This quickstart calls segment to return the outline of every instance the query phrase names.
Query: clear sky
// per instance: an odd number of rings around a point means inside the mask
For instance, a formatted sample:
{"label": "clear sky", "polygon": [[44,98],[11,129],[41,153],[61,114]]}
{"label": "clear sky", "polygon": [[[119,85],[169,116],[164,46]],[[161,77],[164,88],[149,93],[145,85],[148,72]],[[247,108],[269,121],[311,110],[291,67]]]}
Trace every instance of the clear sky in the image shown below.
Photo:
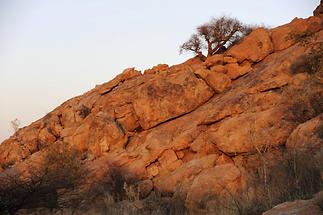
{"label": "clear sky", "polygon": [[180,63],[192,55],[178,55],[178,48],[181,43],[188,39],[196,26],[207,21],[212,17],[227,15],[235,17],[246,23],[255,24],[264,24],[272,27],[289,22],[295,17],[309,17],[320,0],[251,0],[247,1],[237,0],[122,0],[115,1],[108,0],[0,0],[0,142],[13,133],[9,122],[16,118],[20,119],[22,127],[27,125],[43,116],[69,98],[82,94],[96,85],[108,81],[127,67],[135,67],[141,70],[148,68],[160,63],[166,63],[170,65]]}

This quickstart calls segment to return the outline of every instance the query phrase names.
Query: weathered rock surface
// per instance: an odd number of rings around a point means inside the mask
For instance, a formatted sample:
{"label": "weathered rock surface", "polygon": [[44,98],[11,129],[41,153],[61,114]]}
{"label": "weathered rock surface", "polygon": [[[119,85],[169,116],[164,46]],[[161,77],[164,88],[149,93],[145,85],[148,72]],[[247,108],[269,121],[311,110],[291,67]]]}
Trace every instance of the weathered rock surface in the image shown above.
{"label": "weathered rock surface", "polygon": [[316,194],[313,199],[307,200],[298,200],[291,202],[287,202],[280,204],[276,206],[272,209],[262,214],[263,215],[310,215],[308,214],[315,215],[322,215],[323,211],[320,205],[323,201],[323,192],[319,192],[321,193]]}
{"label": "weathered rock surface", "polygon": [[251,71],[252,70],[251,65],[249,62],[244,62],[244,63],[240,65],[237,63],[230,63],[225,65],[226,71],[223,73],[227,74],[230,78],[231,79],[235,79]]}
{"label": "weathered rock surface", "polygon": [[[223,73],[227,70],[215,69],[212,66],[211,70],[204,69],[200,69],[195,72],[195,74],[196,74],[206,81],[206,82],[215,92],[220,93],[222,92],[231,86],[231,80],[229,76]],[[220,65],[217,66],[220,67]],[[224,67],[223,67],[224,69],[226,68]]]}
{"label": "weathered rock surface", "polygon": [[311,17],[307,19],[295,18],[291,23],[277,27],[271,30],[271,36],[275,51],[277,51],[285,49],[300,41],[306,37],[306,35],[309,35],[318,31],[322,29],[322,20],[318,17]]}
{"label": "weathered rock surface", "polygon": [[157,125],[160,123],[179,116],[195,109],[207,101],[213,94],[213,90],[206,85],[204,81],[197,79],[194,74],[188,71],[184,71],[182,72],[174,73],[163,77],[154,79],[150,82],[139,87],[136,93],[136,100],[133,101],[134,110],[139,119],[139,122],[142,128],[147,129]]}
{"label": "weathered rock surface", "polygon": [[213,168],[209,168],[202,171],[194,180],[188,192],[186,201],[187,199],[188,208],[193,208],[197,207],[193,204],[200,204],[206,200],[209,196],[215,195],[224,196],[229,194],[234,196],[236,191],[241,188],[241,174],[238,168],[233,164],[225,164],[223,165],[218,165]]}
{"label": "weathered rock surface", "polygon": [[226,54],[235,58],[240,62],[247,60],[251,62],[259,62],[271,53],[273,52],[273,46],[269,33],[266,29],[262,28],[259,28],[254,31],[239,44],[231,48]]}
{"label": "weathered rock surface", "polygon": [[320,1],[320,5],[318,5],[316,9],[313,11],[313,15],[316,16],[322,15],[323,13],[323,1],[322,0]]}
{"label": "weathered rock surface", "polygon": [[323,147],[323,114],[320,115],[304,123],[299,125],[291,134],[287,140],[286,146],[289,148],[294,149],[319,149]]}
{"label": "weathered rock surface", "polygon": [[[3,175],[10,171],[21,171],[31,163],[46,155],[45,151],[64,143],[82,154],[82,165],[86,170],[87,175],[83,183],[91,186],[104,177],[111,166],[121,171],[125,179],[136,179],[141,198],[148,196],[153,189],[166,193],[176,193],[179,187],[186,194],[185,199],[187,207],[195,207],[199,200],[211,193],[217,195],[229,190],[231,194],[244,187],[248,177],[246,169],[252,166],[257,169],[260,164],[256,162],[240,165],[236,156],[247,156],[274,148],[285,147],[289,149],[306,147],[313,148],[322,146],[322,113],[318,104],[323,100],[323,86],[316,80],[317,76],[304,73],[293,75],[290,68],[298,58],[323,42],[322,24],[317,16],[307,19],[297,19],[289,24],[270,30],[258,29],[253,32],[240,43],[224,54],[211,56],[203,62],[197,57],[175,66],[159,65],[142,73],[132,68],[127,69],[111,81],[101,85],[82,95],[68,100],[43,118],[26,127],[19,129],[15,134],[0,145],[0,171]],[[305,33],[309,29],[313,34],[305,46],[298,40],[286,41],[290,32]],[[300,121],[300,112],[303,119],[306,114],[306,120]],[[274,161],[276,153],[271,156]]]}

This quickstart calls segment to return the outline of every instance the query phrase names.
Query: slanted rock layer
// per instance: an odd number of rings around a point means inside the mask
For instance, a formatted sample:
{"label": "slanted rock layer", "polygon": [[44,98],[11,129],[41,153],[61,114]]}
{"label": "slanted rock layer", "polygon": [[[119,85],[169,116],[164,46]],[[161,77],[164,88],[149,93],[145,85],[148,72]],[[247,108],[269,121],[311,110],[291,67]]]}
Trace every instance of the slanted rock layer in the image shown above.
{"label": "slanted rock layer", "polygon": [[[194,208],[198,201],[211,193],[220,195],[227,190],[234,194],[245,188],[247,183],[246,169],[251,165],[242,165],[239,161],[248,156],[272,147],[301,148],[318,148],[323,146],[322,138],[323,118],[321,112],[311,106],[314,96],[319,103],[323,98],[323,85],[305,85],[310,78],[306,73],[294,75],[291,66],[303,53],[309,53],[323,42],[322,20],[319,16],[306,19],[294,19],[291,23],[272,29],[260,28],[254,31],[242,41],[223,54],[218,54],[208,58],[203,62],[196,58],[179,65],[169,66],[162,63],[143,73],[132,68],[127,69],[111,81],[98,86],[83,95],[70,99],[39,120],[26,127],[19,129],[15,134],[0,145],[0,172],[5,173],[13,170],[28,171],[28,164],[44,156],[44,150],[62,143],[82,153],[83,157],[82,164],[88,171],[87,183],[91,184],[98,180],[112,166],[123,171],[125,177],[141,180],[143,196],[148,196],[152,190],[174,193],[178,186],[182,186],[186,195],[186,206]],[[306,120],[301,122],[295,116],[300,101],[307,111]],[[305,91],[308,96],[299,100],[297,96],[290,96]],[[307,35],[305,46],[299,39],[299,35]]]}

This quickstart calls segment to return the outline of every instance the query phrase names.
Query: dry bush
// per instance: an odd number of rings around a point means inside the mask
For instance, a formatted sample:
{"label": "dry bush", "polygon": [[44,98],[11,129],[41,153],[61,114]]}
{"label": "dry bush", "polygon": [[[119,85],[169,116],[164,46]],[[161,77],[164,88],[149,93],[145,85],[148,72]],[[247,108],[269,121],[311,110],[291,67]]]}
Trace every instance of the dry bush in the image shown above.
{"label": "dry bush", "polygon": [[[312,197],[312,195],[322,189],[323,181],[322,182],[323,170],[321,164],[322,164],[323,152],[321,151],[314,156],[313,157],[313,153],[295,150],[295,151],[288,153],[282,162],[272,167],[271,172],[272,172],[270,184],[270,195],[274,197],[273,199],[280,202],[292,200],[297,199],[304,199]],[[278,203],[274,201],[274,205]]]}
{"label": "dry bush", "polygon": [[130,179],[126,179],[125,175],[126,173],[115,167],[111,167],[109,172],[106,178],[91,187],[91,190],[84,193],[82,203],[76,206],[75,210],[82,213],[97,214],[116,214],[149,215],[153,214],[156,215],[170,215],[185,214],[186,210],[185,205],[185,199],[179,196],[171,195],[160,192],[157,190],[152,191],[149,196],[141,199],[140,190],[136,188],[137,182],[134,178]]}
{"label": "dry bush", "polygon": [[299,73],[303,73],[305,72],[312,75],[322,70],[323,58],[323,54],[319,52],[314,52],[312,53],[300,55],[293,63],[290,68],[290,72],[294,75]]}
{"label": "dry bush", "polygon": [[11,171],[0,174],[0,214],[13,214],[18,210],[24,208],[32,208],[43,207],[54,208],[58,207],[57,199],[58,195],[57,190],[64,188],[72,188],[76,184],[82,173],[80,163],[78,159],[77,153],[69,149],[65,145],[57,146],[49,147],[43,160],[38,163],[32,163],[28,170],[28,173]]}
{"label": "dry bush", "polygon": [[91,109],[86,106],[82,104],[79,110],[79,113],[80,117],[84,119],[85,118],[91,113]]}
{"label": "dry bush", "polygon": [[292,103],[290,104],[289,111],[290,115],[289,120],[300,123],[306,122],[308,120],[322,113],[323,111],[323,91],[315,91],[309,92],[309,91],[305,89],[304,91],[300,92],[295,92],[294,96],[292,99]]}
{"label": "dry bush", "polygon": [[124,172],[116,167],[111,167],[109,171],[108,177],[104,183],[107,190],[114,198],[115,202],[124,200],[131,201],[139,200],[139,194],[135,187],[135,183],[139,180],[133,177],[127,178],[126,178]]}
{"label": "dry bush", "polygon": [[298,43],[300,43],[300,45],[304,46],[308,45],[310,41],[314,34],[315,33],[308,30],[307,30],[299,33],[297,33],[293,32],[289,34],[286,38],[286,40],[293,40],[297,42]]}
{"label": "dry bush", "polygon": [[302,123],[322,113],[323,111],[323,95],[322,84],[318,81],[316,76],[319,72],[314,75],[307,75],[306,79],[302,81],[301,85],[297,86],[298,85],[288,85],[284,90],[282,94],[283,98],[285,98],[284,102],[285,102],[288,108],[287,112],[285,119],[293,122]]}
{"label": "dry bush", "polygon": [[[267,181],[265,182],[262,168],[264,168],[261,164],[256,172],[249,172],[249,186],[253,191],[250,196],[249,192],[243,191],[239,192],[239,195],[234,195],[229,192],[225,195],[217,196],[209,196],[208,199],[203,200],[203,204],[201,208],[206,210],[205,214],[234,215],[249,215],[260,214],[265,211],[270,209],[280,203],[287,201],[292,201],[298,199],[305,199],[312,198],[313,195],[323,189],[323,152],[322,150],[315,153],[311,152],[299,151],[285,152],[282,158],[273,164],[266,166],[267,170]],[[262,162],[261,157],[258,162]]]}
{"label": "dry bush", "polygon": [[284,89],[283,94],[289,107],[289,114],[290,112],[289,120],[297,122],[302,123],[318,115],[323,112],[323,92],[322,88],[323,74],[323,48],[322,44],[315,44],[310,50],[307,54],[302,55],[296,59],[290,67],[290,73],[294,75],[301,73],[303,73],[304,80],[298,85],[289,85]]}
{"label": "dry bush", "polygon": [[261,166],[258,174],[253,174],[253,183],[256,188],[256,198],[251,199],[248,201],[245,196],[244,198],[239,200],[243,213],[239,214],[254,214],[247,211],[251,208],[256,209],[259,213],[267,210],[282,202],[295,200],[298,199],[307,199],[312,197],[317,192],[323,188],[323,169],[321,164],[323,163],[323,152],[322,150],[315,153],[295,150],[291,152],[285,152],[282,158],[272,165],[268,166],[268,181],[266,186],[263,180]]}

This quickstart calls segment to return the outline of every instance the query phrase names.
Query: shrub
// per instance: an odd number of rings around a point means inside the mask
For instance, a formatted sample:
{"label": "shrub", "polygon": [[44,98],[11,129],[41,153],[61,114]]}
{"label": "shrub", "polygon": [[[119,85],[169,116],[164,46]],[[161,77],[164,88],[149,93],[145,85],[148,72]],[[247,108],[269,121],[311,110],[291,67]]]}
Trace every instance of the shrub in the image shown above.
{"label": "shrub", "polygon": [[305,72],[312,75],[315,74],[321,70],[322,70],[323,58],[323,54],[321,53],[311,53],[307,54],[304,54],[298,57],[291,66],[290,68],[290,72],[294,75],[296,74]]}
{"label": "shrub", "polygon": [[318,82],[315,76],[310,75],[299,85],[289,85],[285,87],[282,95],[284,99],[284,102],[288,108],[286,114],[285,119],[293,122],[302,123],[322,113],[323,111],[323,98],[322,83]]}
{"label": "shrub", "polygon": [[54,208],[59,206],[57,201],[58,195],[57,191],[58,189],[74,187],[76,184],[82,173],[79,160],[76,152],[70,149],[65,145],[54,145],[47,149],[45,158],[37,163],[33,163],[28,169],[28,173],[24,172],[18,172],[14,170],[9,173],[0,173],[0,214],[13,214],[18,210],[24,208],[32,208],[43,207]]}
{"label": "shrub", "polygon": [[[286,201],[292,201],[298,199],[305,199],[310,198],[317,192],[323,188],[323,169],[322,165],[323,159],[323,151],[318,151],[315,153],[294,150],[296,151],[284,152],[281,158],[270,164],[270,166],[268,161],[266,166],[259,165],[258,170],[254,172],[249,171],[249,187],[253,192],[240,191],[238,195],[234,195],[229,192],[225,193],[228,195],[214,196],[209,196],[209,201],[205,202],[206,206],[206,214],[245,215],[261,214],[263,212],[270,209],[276,205]],[[263,174],[264,172],[263,168],[267,168],[266,173],[267,171],[266,181]],[[260,158],[258,160],[260,163],[264,161]]]}
{"label": "shrub", "polygon": [[83,119],[87,117],[85,116],[87,116],[91,113],[91,109],[86,106],[82,104],[79,111],[79,115],[80,115],[82,119],[83,117]]}
{"label": "shrub", "polygon": [[312,32],[308,30],[305,31],[297,33],[293,32],[289,34],[286,38],[286,40],[293,40],[297,42],[298,43],[299,43],[303,46],[305,46],[309,44],[310,40],[313,35],[313,32]]}

